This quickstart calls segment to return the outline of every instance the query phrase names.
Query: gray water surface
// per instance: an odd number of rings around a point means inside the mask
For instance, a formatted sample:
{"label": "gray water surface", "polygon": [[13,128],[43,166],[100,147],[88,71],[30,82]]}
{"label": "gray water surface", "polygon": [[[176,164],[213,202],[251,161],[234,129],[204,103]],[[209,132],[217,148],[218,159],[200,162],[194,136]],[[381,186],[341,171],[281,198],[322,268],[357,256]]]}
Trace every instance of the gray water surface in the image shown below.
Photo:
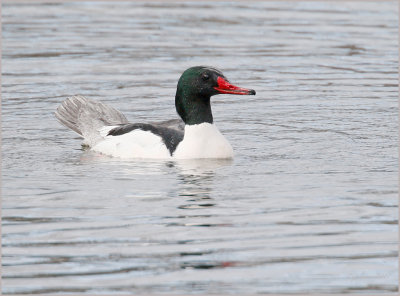
{"label": "gray water surface", "polygon": [[[3,4],[2,77],[2,264],[3,294],[65,293],[93,294],[144,293],[359,293],[396,292],[398,287],[398,202],[397,198],[398,136],[397,98],[398,94],[398,2],[242,2],[129,3],[93,2],[45,4]],[[174,103],[176,83],[183,70],[193,65],[210,65],[220,68],[232,83],[257,90],[257,96],[215,96],[212,101],[215,123],[233,146],[236,155],[233,161],[203,160],[182,161],[120,160],[81,150],[79,137],[56,122],[53,112],[67,96],[78,94],[107,103],[120,110],[134,123],[176,118]]]}

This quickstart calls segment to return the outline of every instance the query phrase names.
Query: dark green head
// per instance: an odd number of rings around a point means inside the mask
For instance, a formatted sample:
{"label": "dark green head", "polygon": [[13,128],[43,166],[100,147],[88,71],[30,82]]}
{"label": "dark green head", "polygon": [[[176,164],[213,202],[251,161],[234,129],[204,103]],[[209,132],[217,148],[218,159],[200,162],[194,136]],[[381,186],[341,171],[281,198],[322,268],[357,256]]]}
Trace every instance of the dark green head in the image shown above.
{"label": "dark green head", "polygon": [[230,84],[221,71],[211,67],[201,66],[195,66],[197,67],[192,67],[183,72],[178,82],[175,102],[176,110],[186,124],[190,125],[204,123],[204,122],[213,123],[213,120],[210,103],[210,97],[217,94],[255,95],[255,91],[250,89],[241,88]]}

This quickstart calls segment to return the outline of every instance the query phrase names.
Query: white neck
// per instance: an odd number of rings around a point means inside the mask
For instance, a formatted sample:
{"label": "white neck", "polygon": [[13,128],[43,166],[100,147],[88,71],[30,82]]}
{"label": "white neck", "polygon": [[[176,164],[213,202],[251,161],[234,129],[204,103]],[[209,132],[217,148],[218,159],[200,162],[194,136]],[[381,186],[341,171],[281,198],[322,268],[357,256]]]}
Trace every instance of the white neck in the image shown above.
{"label": "white neck", "polygon": [[182,141],[178,146],[172,157],[179,159],[200,158],[233,158],[233,150],[230,144],[220,132],[214,124],[205,123],[194,125],[186,125],[184,137]]}

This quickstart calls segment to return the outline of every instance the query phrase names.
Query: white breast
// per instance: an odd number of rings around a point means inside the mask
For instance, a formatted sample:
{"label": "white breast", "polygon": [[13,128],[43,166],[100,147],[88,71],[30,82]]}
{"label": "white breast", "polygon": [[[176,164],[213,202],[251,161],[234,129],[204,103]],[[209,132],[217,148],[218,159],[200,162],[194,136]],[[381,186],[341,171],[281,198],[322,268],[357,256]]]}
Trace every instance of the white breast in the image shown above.
{"label": "white breast", "polygon": [[214,124],[206,123],[195,125],[186,125],[184,137],[177,147],[172,157],[179,159],[202,158],[233,158],[233,150],[230,144],[220,132]]}

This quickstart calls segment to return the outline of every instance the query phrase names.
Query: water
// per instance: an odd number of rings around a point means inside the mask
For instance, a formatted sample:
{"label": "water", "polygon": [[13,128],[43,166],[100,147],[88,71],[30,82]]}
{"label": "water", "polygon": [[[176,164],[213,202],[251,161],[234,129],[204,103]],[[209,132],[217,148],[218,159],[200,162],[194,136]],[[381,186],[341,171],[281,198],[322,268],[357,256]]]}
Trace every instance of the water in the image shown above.
{"label": "water", "polygon": [[[186,293],[363,293],[397,291],[398,268],[397,259],[398,203],[397,199],[398,141],[397,2],[251,2],[232,3],[109,3],[3,4],[2,133],[3,138],[2,235],[3,294],[59,293]],[[212,100],[215,123],[232,144],[236,154],[234,161],[120,161],[80,150],[80,138],[56,122],[53,113],[62,100],[73,94],[80,94],[113,105],[135,123],[176,118],[173,101],[177,81],[184,68],[203,64],[219,67],[234,85],[256,89],[257,96],[219,95]]]}

